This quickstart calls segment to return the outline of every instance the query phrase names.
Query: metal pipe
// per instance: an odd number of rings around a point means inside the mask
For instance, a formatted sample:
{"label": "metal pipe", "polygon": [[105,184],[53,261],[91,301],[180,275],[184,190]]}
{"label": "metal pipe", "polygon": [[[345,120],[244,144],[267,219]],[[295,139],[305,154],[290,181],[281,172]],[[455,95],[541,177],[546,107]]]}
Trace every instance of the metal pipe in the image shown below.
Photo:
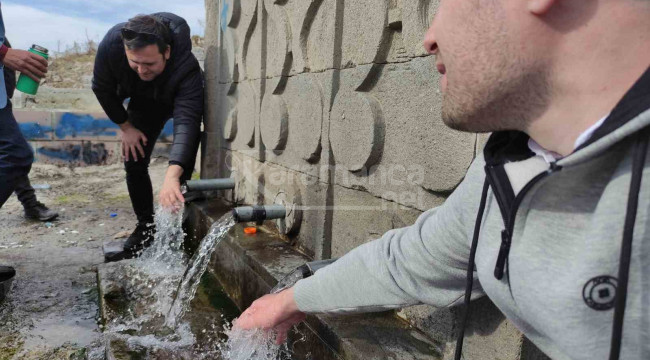
{"label": "metal pipe", "polygon": [[190,180],[186,181],[184,185],[188,191],[203,191],[224,190],[235,189],[235,180],[231,178],[218,178],[216,179],[210,179]]}
{"label": "metal pipe", "polygon": [[335,262],[339,258],[332,258],[334,259],[321,260],[309,262],[302,265],[298,267],[292,272],[288,274],[278,282],[274,288],[269,292],[272,294],[280,292],[295,285],[298,281],[309,277],[313,275],[317,271]]}
{"label": "metal pipe", "polygon": [[335,262],[339,258],[335,258],[331,259],[321,260],[309,262],[305,264],[309,270],[310,273],[309,276],[313,275],[314,273],[320,269],[325,267]]}
{"label": "metal pipe", "polygon": [[238,207],[233,209],[232,213],[236,222],[246,222],[253,221],[260,223],[266,220],[286,218],[286,209],[284,205],[275,204],[277,205],[259,205]]}

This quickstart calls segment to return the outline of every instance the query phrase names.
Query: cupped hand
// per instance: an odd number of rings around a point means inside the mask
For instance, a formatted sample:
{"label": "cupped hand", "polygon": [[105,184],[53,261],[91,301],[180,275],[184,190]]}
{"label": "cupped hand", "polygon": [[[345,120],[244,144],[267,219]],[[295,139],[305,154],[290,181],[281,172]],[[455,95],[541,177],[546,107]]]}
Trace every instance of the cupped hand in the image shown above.
{"label": "cupped hand", "polygon": [[234,326],[241,329],[247,330],[259,328],[267,330],[275,330],[276,334],[276,343],[281,344],[285,342],[287,338],[287,334],[291,327],[301,322],[305,319],[305,314],[299,310],[293,296],[293,287],[277,294],[272,294],[266,295],[253,302],[253,304],[235,321]]}
{"label": "cupped hand", "polygon": [[13,70],[18,71],[38,82],[44,77],[47,72],[48,64],[47,60],[41,56],[28,51],[9,48],[4,58],[3,63],[4,65]]}
{"label": "cupped hand", "polygon": [[178,211],[183,205],[185,201],[181,191],[181,186],[180,182],[179,177],[172,175],[170,169],[165,177],[162,187],[159,194],[159,203],[165,208],[170,209],[174,212]]}

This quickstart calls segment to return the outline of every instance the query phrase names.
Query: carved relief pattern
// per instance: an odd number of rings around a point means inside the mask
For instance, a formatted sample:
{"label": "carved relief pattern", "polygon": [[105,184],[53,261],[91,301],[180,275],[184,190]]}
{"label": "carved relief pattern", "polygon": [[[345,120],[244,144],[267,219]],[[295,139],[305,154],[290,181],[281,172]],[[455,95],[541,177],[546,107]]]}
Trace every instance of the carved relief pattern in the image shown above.
{"label": "carved relief pattern", "polygon": [[[382,163],[387,151],[396,151],[395,140],[387,147],[388,140],[397,138],[386,132],[395,131],[396,112],[404,119],[408,118],[408,108],[401,112],[396,111],[394,101],[386,101],[387,95],[380,85],[382,81],[413,88],[418,86],[434,91],[428,82],[400,84],[398,75],[386,71],[401,71],[414,78],[420,76],[436,79],[435,69],[421,70],[430,64],[413,66],[410,61],[419,60],[423,64],[422,38],[437,7],[437,0],[218,0],[220,10],[218,83],[228,86],[226,106],[216,120],[222,125],[224,141],[234,150],[256,150],[261,154],[260,161],[293,162],[288,169],[298,161],[304,165],[318,164],[324,153],[331,152],[335,164],[358,176],[367,176],[368,172],[360,171]],[[455,186],[462,177],[454,175],[443,181],[421,181],[420,186],[431,191],[447,191]],[[456,135],[431,133],[426,135],[434,142],[451,142],[457,139]],[[451,151],[443,148],[438,155],[441,159]],[[466,162],[459,161],[458,171],[461,175]],[[389,156],[392,162],[402,161],[404,157]],[[440,132],[443,127],[436,125],[430,128]],[[416,157],[406,158],[412,162],[421,161]],[[421,163],[430,168],[430,161]],[[393,88],[398,96],[401,89]],[[430,102],[439,101],[434,95]],[[418,125],[427,126],[420,119]]]}

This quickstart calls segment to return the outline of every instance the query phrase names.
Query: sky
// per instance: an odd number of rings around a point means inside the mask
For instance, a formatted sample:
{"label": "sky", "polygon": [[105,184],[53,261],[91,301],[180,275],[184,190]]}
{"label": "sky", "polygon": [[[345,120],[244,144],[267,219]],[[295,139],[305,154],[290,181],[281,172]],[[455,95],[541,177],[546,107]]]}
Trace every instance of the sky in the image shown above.
{"label": "sky", "polygon": [[86,44],[88,38],[98,43],[110,28],[115,24],[126,21],[135,15],[166,11],[174,13],[184,18],[188,22],[193,34],[203,35],[205,22],[204,0],[183,0],[177,1],[161,0],[20,0],[0,0],[5,27],[6,36],[14,48],[27,49],[34,43],[48,48],[52,52],[63,51],[72,46],[75,41],[82,44]]}

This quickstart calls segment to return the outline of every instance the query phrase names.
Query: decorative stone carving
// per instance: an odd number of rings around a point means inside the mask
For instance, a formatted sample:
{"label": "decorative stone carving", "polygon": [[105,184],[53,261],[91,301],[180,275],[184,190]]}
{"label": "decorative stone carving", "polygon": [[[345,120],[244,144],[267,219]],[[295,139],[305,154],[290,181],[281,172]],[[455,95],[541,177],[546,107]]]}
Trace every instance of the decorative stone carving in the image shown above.
{"label": "decorative stone carving", "polygon": [[221,30],[225,31],[227,27],[235,28],[239,21],[241,10],[241,5],[240,0],[222,0],[221,4],[220,17],[220,22]]}
{"label": "decorative stone carving", "polygon": [[265,9],[268,16],[266,23],[267,26],[266,31],[266,78],[287,75],[289,74],[291,63],[291,29],[287,14],[283,7],[275,4],[278,0],[264,0]]}
{"label": "decorative stone carving", "polygon": [[239,80],[238,63],[236,58],[237,50],[237,44],[235,32],[233,29],[227,28],[222,33],[222,45],[220,49],[220,57],[221,57],[219,73],[220,79],[218,80],[222,83],[236,82]]}
{"label": "decorative stone carving", "polygon": [[258,104],[257,97],[250,83],[242,83],[238,85],[239,95],[237,105],[237,139],[248,146],[253,148],[254,144],[255,124],[258,118]]}
{"label": "decorative stone carving", "polygon": [[260,125],[262,140],[266,147],[271,150],[278,152],[284,150],[287,142],[288,132],[288,114],[287,107],[281,95],[267,94],[262,103]]}
{"label": "decorative stone carving", "polygon": [[306,44],[308,63],[308,67],[313,71],[318,71],[335,68],[346,68],[355,65],[373,63],[379,51],[387,24],[388,0],[356,0],[344,2],[344,9],[338,9],[336,1],[325,1],[318,8],[309,30]]}
{"label": "decorative stone carving", "polygon": [[379,102],[369,94],[349,91],[341,91],[337,96],[330,115],[330,142],[337,166],[344,166],[348,171],[355,172],[369,168],[380,161],[383,152],[384,136],[384,120]]}
{"label": "decorative stone carving", "polygon": [[223,135],[225,140],[231,142],[235,139],[237,132],[237,109],[231,109],[228,115],[223,124]]}
{"label": "decorative stone carving", "polygon": [[422,56],[427,54],[422,44],[423,40],[423,36],[431,23],[438,6],[439,0],[400,0],[400,6],[402,10],[402,33],[408,56]]}
{"label": "decorative stone carving", "polygon": [[323,108],[324,102],[323,91],[317,80],[312,77],[304,75],[292,77],[283,96],[287,100],[289,111],[289,133],[291,136],[289,140],[291,152],[295,153],[305,160],[313,163],[319,159],[321,150],[321,140],[323,121]]}
{"label": "decorative stone carving", "polygon": [[274,204],[284,205],[286,209],[287,214],[285,218],[275,220],[276,224],[280,233],[287,235],[296,234],[299,230],[302,218],[301,203],[301,197],[298,189],[291,189],[289,190],[280,190],[276,195],[273,201]]}

